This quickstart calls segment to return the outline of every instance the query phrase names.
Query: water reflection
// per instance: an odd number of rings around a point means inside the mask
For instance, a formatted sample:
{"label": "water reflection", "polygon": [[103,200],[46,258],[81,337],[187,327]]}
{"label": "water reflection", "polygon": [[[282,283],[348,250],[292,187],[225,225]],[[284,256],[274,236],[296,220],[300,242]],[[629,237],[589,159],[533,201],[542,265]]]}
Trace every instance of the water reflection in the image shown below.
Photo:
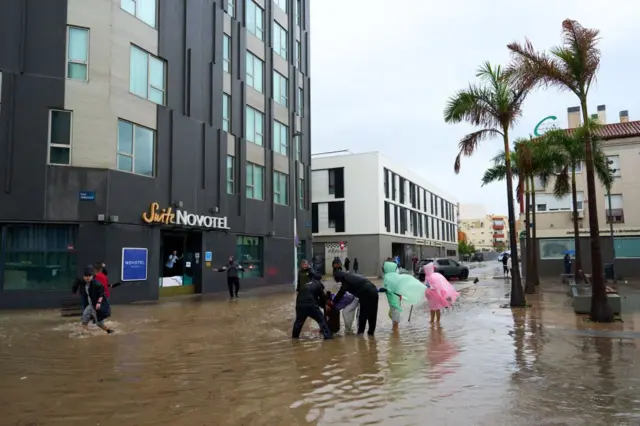
{"label": "water reflection", "polygon": [[613,326],[593,325],[565,310],[566,296],[561,293],[530,298],[531,309],[499,309],[501,287],[487,284],[466,291],[458,309],[442,317],[442,327],[429,327],[427,313],[415,308],[410,324],[405,319],[398,334],[393,334],[385,303],[381,303],[378,329],[375,338],[347,335],[324,343],[314,323],[308,321],[298,342],[290,340],[294,298],[290,295],[262,295],[231,302],[189,299],[156,304],[115,307],[112,326],[119,331],[111,337],[99,331],[81,332],[79,323],[60,318],[56,312],[0,313],[0,406],[5,424],[85,425],[91,423],[126,425],[410,425],[441,424],[489,425],[504,424],[532,425],[549,424],[640,424],[637,407],[640,372],[635,362],[639,355],[633,318]]}

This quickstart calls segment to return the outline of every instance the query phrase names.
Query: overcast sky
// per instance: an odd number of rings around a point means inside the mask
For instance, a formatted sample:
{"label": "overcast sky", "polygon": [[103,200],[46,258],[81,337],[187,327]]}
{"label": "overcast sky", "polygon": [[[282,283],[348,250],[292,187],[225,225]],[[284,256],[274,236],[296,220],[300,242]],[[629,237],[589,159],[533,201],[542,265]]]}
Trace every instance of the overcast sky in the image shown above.
{"label": "overcast sky", "polygon": [[[473,129],[466,124],[448,125],[443,122],[443,110],[448,97],[474,80],[478,65],[487,60],[501,65],[509,61],[506,43],[529,37],[537,48],[546,48],[560,43],[561,21],[566,18],[576,19],[585,26],[601,29],[602,62],[597,84],[590,92],[589,113],[595,113],[597,105],[606,104],[608,123],[618,122],[618,111],[628,109],[631,121],[640,119],[640,90],[637,82],[640,70],[640,1],[622,0],[613,2],[588,0],[543,0],[519,2],[499,0],[445,2],[428,0],[312,0],[311,5],[311,26],[312,152],[346,149],[356,152],[380,151],[456,197],[460,203],[483,203],[489,213],[506,213],[505,183],[481,187],[480,179],[491,158],[501,150],[502,142],[497,140],[485,142],[475,157],[463,159],[461,174],[455,176],[453,169],[459,138]],[[525,104],[524,115],[511,134],[515,137],[528,137],[537,122],[549,114],[558,116],[558,125],[566,127],[566,108],[578,104],[574,95],[553,90],[532,94]]]}

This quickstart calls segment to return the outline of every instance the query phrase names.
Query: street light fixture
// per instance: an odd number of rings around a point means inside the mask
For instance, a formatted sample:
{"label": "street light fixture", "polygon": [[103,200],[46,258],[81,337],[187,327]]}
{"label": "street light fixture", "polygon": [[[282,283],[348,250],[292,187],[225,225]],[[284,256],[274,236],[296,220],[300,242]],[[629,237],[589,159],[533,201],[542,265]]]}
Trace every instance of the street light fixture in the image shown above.
{"label": "street light fixture", "polygon": [[[608,203],[609,206],[608,213],[606,216],[609,222],[610,232],[610,236],[612,247],[612,265],[614,264],[616,256],[615,249],[614,235],[613,224],[612,207],[611,190],[612,183],[615,178],[614,174],[616,173],[618,169],[613,169],[609,168],[608,170],[610,174],[611,180],[606,187],[607,191]],[[608,160],[607,163],[609,165],[613,164],[613,160]],[[614,278],[613,276],[614,283],[616,282],[615,273],[615,268],[614,271]]]}

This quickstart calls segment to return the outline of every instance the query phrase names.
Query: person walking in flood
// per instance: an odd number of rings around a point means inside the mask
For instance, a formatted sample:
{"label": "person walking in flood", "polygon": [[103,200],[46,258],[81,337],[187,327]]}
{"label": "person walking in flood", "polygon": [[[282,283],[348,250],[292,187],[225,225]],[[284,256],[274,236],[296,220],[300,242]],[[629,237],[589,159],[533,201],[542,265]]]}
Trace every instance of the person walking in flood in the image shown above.
{"label": "person walking in flood", "polygon": [[348,291],[359,300],[360,309],[357,334],[362,336],[368,323],[368,335],[374,335],[377,321],[379,296],[377,287],[363,276],[354,274],[350,274],[342,271],[334,271],[334,277],[335,281],[341,283],[341,288],[335,296],[332,302],[334,309]]}
{"label": "person walking in flood", "polygon": [[572,262],[571,257],[569,253],[565,253],[564,260],[564,273],[566,274],[570,274],[571,272],[571,266]]}
{"label": "person walking in flood", "polygon": [[389,315],[392,320],[393,331],[398,333],[402,310],[401,303],[404,302],[409,305],[416,305],[422,303],[425,297],[424,285],[410,274],[401,274],[398,272],[399,268],[395,262],[391,261],[386,261],[383,266],[384,276],[384,286],[380,291],[386,293],[387,298],[390,309]]}
{"label": "person walking in flood", "polygon": [[[78,286],[83,302],[85,307],[82,314],[81,322],[85,330],[87,330],[89,322],[94,321],[97,326],[109,334],[115,332],[104,324],[104,320],[110,316],[110,308],[109,303],[105,295],[104,288],[102,284],[95,280],[93,266],[90,265],[85,268],[82,282],[77,281],[74,287]],[[74,288],[74,292],[78,290],[77,288]]]}
{"label": "person walking in flood", "polygon": [[509,258],[509,255],[505,253],[502,257],[503,271],[503,275],[508,278],[508,274],[509,270],[507,266],[507,262]]}
{"label": "person walking in flood", "polygon": [[357,258],[354,258],[353,267],[353,269],[354,273],[359,274],[359,263]]}
{"label": "person walking in flood", "polygon": [[322,310],[327,305],[327,301],[324,286],[320,281],[315,279],[305,284],[300,286],[296,299],[296,317],[293,325],[292,336],[293,339],[298,339],[300,335],[305,322],[308,317],[312,318],[319,326],[324,336],[324,340],[332,339],[332,333],[328,325]]}
{"label": "person walking in flood", "polygon": [[93,266],[95,280],[102,284],[104,288],[105,297],[109,300],[110,298],[110,290],[107,276],[104,272],[103,268],[104,263],[100,262],[96,262]]}
{"label": "person walking in flood", "polygon": [[216,269],[217,272],[227,272],[227,282],[229,293],[231,299],[238,298],[240,283],[239,275],[238,271],[244,271],[244,269],[241,265],[236,262],[234,256],[229,256],[228,263],[220,268]]}
{"label": "person walking in flood", "polygon": [[344,269],[345,267],[346,272],[350,272],[351,261],[350,260],[347,256],[345,259],[344,265]]}
{"label": "person walking in flood", "polygon": [[424,266],[425,278],[424,284],[428,287],[425,291],[425,295],[427,299],[430,312],[430,322],[433,326],[434,322],[439,325],[441,316],[441,310],[451,306],[460,295],[444,276],[439,273],[435,272],[435,267],[432,262]]}

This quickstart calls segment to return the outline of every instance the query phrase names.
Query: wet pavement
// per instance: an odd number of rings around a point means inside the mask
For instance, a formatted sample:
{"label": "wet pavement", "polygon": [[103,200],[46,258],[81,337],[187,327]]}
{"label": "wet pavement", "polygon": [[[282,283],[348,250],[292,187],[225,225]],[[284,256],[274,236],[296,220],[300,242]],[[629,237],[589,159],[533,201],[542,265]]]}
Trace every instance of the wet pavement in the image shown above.
{"label": "wet pavement", "polygon": [[[550,286],[540,296],[529,296],[530,308],[522,310],[501,309],[507,289],[504,282],[482,279],[478,284],[456,283],[463,295],[455,309],[442,315],[442,327],[430,327],[424,308],[413,309],[410,323],[405,310],[399,335],[392,334],[386,298],[381,298],[379,324],[375,337],[340,336],[331,341],[323,341],[317,331],[318,327],[309,320],[299,341],[290,340],[294,294],[243,293],[238,301],[191,297],[156,303],[114,306],[111,324],[117,331],[113,336],[94,329],[84,334],[76,319],[61,318],[56,311],[0,312],[0,409],[2,425],[308,425],[635,425],[640,424],[640,371],[638,364],[640,333],[640,315],[634,312],[623,313],[624,324],[594,325],[572,314],[565,288]],[[630,296],[626,306],[635,307],[636,299]]]}

